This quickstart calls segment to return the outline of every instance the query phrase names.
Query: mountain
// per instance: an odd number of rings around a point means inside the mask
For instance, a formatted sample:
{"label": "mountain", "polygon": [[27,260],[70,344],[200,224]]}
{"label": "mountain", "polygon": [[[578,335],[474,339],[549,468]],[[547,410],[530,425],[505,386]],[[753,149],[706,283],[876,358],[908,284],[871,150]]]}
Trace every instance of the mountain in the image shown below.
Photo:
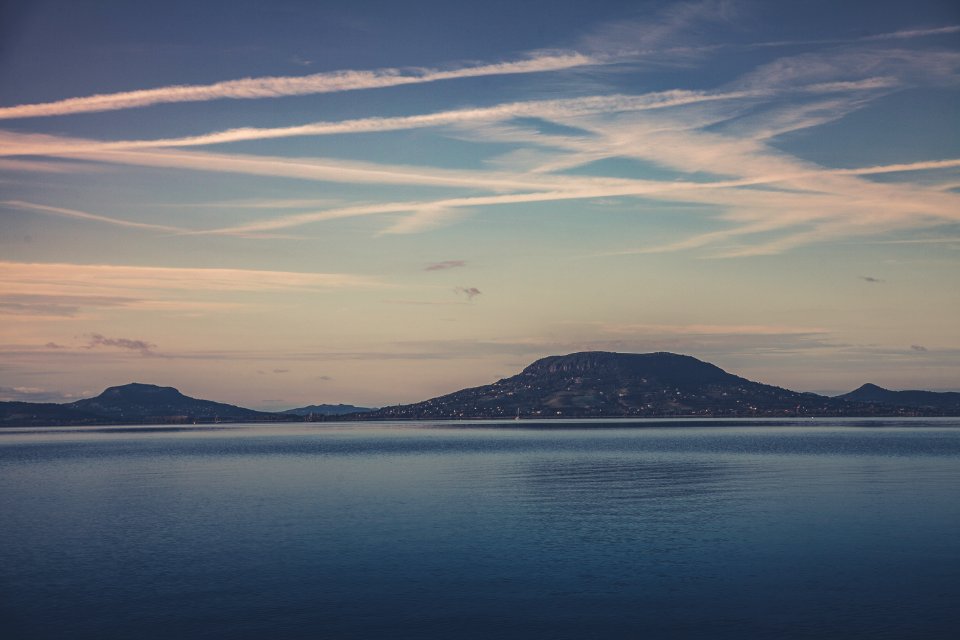
{"label": "mountain", "polygon": [[728,417],[821,416],[894,414],[898,411],[807,393],[801,393],[756,382],[728,373],[716,366],[689,356],[663,352],[643,354],[600,352],[582,352],[563,356],[552,356],[536,361],[517,375],[483,386],[467,389],[414,404],[383,408],[363,415],[357,419],[469,418],[538,417],[663,417],[696,416]]}
{"label": "mountain", "polygon": [[132,383],[108,388],[98,396],[65,404],[14,402],[0,402],[0,426],[10,426],[130,424],[240,422],[285,422],[361,413],[372,409],[347,405],[315,405],[277,413],[257,411],[223,403],[189,397],[172,387],[163,387],[150,384]]}
{"label": "mountain", "polygon": [[98,396],[65,404],[0,402],[0,426],[187,423],[196,422],[276,422],[342,420],[576,417],[743,417],[960,415],[960,393],[940,393],[924,391],[891,391],[869,384],[836,398],[797,392],[745,379],[690,356],[662,352],[642,354],[602,352],[585,352],[549,357],[534,362],[518,374],[484,386],[470,388],[414,404],[389,407],[374,410],[348,405],[313,405],[280,413],[261,412],[227,404],[187,397],[172,387],[135,383],[108,388]]}
{"label": "mountain", "polygon": [[960,413],[960,392],[938,392],[915,390],[894,391],[883,388],[871,383],[867,383],[855,390],[837,397],[845,400],[864,403],[931,409],[954,413]]}
{"label": "mountain", "polygon": [[61,406],[112,421],[151,422],[228,421],[232,422],[245,421],[278,420],[276,414],[255,411],[227,404],[192,398],[184,395],[172,387],[162,387],[150,384],[132,383],[126,385],[111,387],[96,397],[73,402]]}
{"label": "mountain", "polygon": [[357,413],[364,413],[376,410],[375,409],[345,404],[322,404],[320,405],[311,405],[299,408],[290,409],[282,412],[284,414],[294,415],[303,417],[316,416],[338,416]]}

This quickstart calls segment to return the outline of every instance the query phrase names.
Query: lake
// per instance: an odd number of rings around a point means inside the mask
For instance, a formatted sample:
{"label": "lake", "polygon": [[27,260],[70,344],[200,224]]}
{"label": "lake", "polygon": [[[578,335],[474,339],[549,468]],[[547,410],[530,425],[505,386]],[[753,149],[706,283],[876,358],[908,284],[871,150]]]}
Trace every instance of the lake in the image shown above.
{"label": "lake", "polygon": [[661,421],[352,424],[10,429],[0,430],[0,636],[7,638],[125,638],[899,638],[954,637],[960,618],[960,419],[907,420]]}

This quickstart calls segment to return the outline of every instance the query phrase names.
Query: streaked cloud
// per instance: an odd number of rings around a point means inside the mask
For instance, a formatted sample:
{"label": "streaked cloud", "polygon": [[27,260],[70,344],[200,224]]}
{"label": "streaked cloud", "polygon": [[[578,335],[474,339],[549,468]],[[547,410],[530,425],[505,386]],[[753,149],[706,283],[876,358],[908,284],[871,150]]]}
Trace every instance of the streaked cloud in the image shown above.
{"label": "streaked cloud", "polygon": [[[0,158],[0,171],[9,171],[27,173],[52,174],[60,174],[81,172],[94,172],[101,170],[87,163],[83,163],[62,161],[42,161],[4,158]],[[0,140],[3,140],[3,132],[0,132]]]}
{"label": "streaked cloud", "polygon": [[[599,28],[583,40],[584,47],[594,53],[583,53],[576,50],[535,52],[521,59],[493,63],[453,66],[447,69],[433,68],[385,68],[370,70],[340,70],[300,76],[275,76],[244,78],[201,85],[176,85],[70,98],[49,102],[0,107],[0,119],[30,118],[110,111],[144,107],[160,104],[203,102],[224,99],[264,99],[374,89],[477,77],[551,72],[628,61],[641,61],[652,55],[662,64],[695,55],[703,55],[730,44],[704,44],[694,35],[708,25],[733,25],[739,12],[736,2],[701,1],[669,4],[654,20],[614,22]],[[732,45],[741,47],[760,46],[781,46],[901,40],[953,34],[960,31],[960,26],[949,25],[925,29],[909,29],[842,40],[816,40],[772,42]],[[309,67],[313,62],[296,55],[291,60],[296,64]]]}
{"label": "streaked cloud", "polygon": [[[493,191],[497,194],[402,202],[359,204],[269,218],[195,233],[258,236],[319,221],[370,215],[392,215],[382,234],[420,233],[461,220],[465,208],[578,199],[585,200],[618,197],[707,204],[716,207],[728,228],[653,247],[622,249],[611,253],[658,252],[713,247],[714,257],[769,255],[832,238],[943,224],[956,219],[957,193],[908,184],[882,184],[856,178],[891,173],[953,170],[960,165],[960,158],[849,168],[816,167],[766,145],[768,138],[838,119],[896,87],[915,70],[930,66],[955,75],[958,61],[943,51],[841,53],[855,63],[850,71],[834,58],[797,57],[793,64],[768,65],[729,85],[740,88],[711,91],[672,90],[632,96],[621,94],[520,102],[391,118],[372,118],[273,128],[241,128],[181,138],[105,142],[3,133],[5,154],[35,154],[111,162],[305,178],[323,181],[461,187]],[[299,159],[178,151],[169,148],[296,136],[371,132],[420,127],[441,127],[539,150],[513,171],[461,170],[395,166],[319,159]],[[605,158],[635,158],[687,174],[710,172],[721,180],[644,180],[565,174]],[[533,118],[581,131],[587,135],[544,134],[515,125],[516,118]],[[792,74],[807,84],[784,83],[784,75]],[[777,107],[784,96],[791,96],[792,109]],[[873,212],[873,224],[862,224],[862,212]],[[61,210],[60,215],[77,215],[75,210]],[[722,127],[732,121],[729,135]],[[784,235],[770,239],[770,231]]]}
{"label": "streaked cloud", "polygon": [[457,67],[448,70],[430,69],[382,69],[369,71],[349,70],[298,76],[248,78],[203,85],[176,85],[158,88],[72,98],[47,103],[29,104],[0,108],[0,119],[24,118],[119,110],[168,103],[198,102],[222,99],[251,99],[318,94],[426,83],[447,80],[485,76],[547,72],[586,66],[597,62],[594,58],[575,52],[544,53],[527,59],[489,64]]}
{"label": "streaked cloud", "polygon": [[19,145],[13,144],[17,139],[8,134],[1,155],[49,155],[78,156],[84,152],[189,147],[306,136],[321,136],[385,132],[433,127],[454,126],[478,122],[493,122],[512,118],[533,117],[551,119],[593,114],[666,109],[701,103],[762,96],[757,89],[726,92],[710,92],[683,90],[673,90],[637,95],[616,94],[563,99],[539,100],[505,103],[489,107],[456,109],[408,116],[363,118],[339,121],[324,121],[284,127],[243,127],[184,137],[157,139],[102,141],[56,139],[50,136],[23,136]]}
{"label": "streaked cloud", "polygon": [[66,394],[60,391],[54,391],[40,387],[28,386],[0,386],[0,401],[28,402],[39,403],[60,403],[75,400],[82,396],[76,394]]}
{"label": "streaked cloud", "polygon": [[57,302],[46,303],[40,302],[17,302],[5,301],[0,303],[0,315],[19,315],[35,317],[68,317],[75,316],[80,310],[79,306],[68,305]]}
{"label": "streaked cloud", "polygon": [[9,296],[33,296],[36,302],[44,295],[50,301],[63,300],[77,306],[88,304],[125,304],[159,295],[164,299],[177,298],[184,294],[194,292],[216,292],[317,291],[351,288],[368,288],[384,286],[382,282],[373,277],[349,274],[292,272],[243,269],[153,267],[121,265],[92,265],[61,263],[36,263],[0,262],[0,293],[5,299]]}
{"label": "streaked cloud", "polygon": [[464,267],[466,266],[466,261],[462,260],[447,260],[443,261],[428,264],[424,269],[426,271],[436,271]]}
{"label": "streaked cloud", "polygon": [[6,207],[14,209],[37,212],[65,217],[97,222],[119,226],[171,233],[179,233],[187,230],[171,226],[137,222],[109,217],[78,210],[13,200],[0,201],[0,207]]}
{"label": "streaked cloud", "polygon": [[599,325],[598,329],[606,333],[628,334],[635,333],[681,335],[745,335],[768,336],[825,334],[827,330],[821,327],[811,327],[780,325],[736,325],[702,324],[685,325],[679,324],[638,324],[626,323],[616,324],[604,323]]}
{"label": "streaked cloud", "polygon": [[144,356],[151,356],[156,355],[153,349],[157,346],[144,340],[123,338],[110,338],[98,333],[94,333],[86,335],[87,341],[85,348],[92,349],[103,347],[114,348],[125,350],[137,351]]}
{"label": "streaked cloud", "polygon": [[473,300],[477,296],[481,295],[482,293],[478,288],[474,287],[457,287],[454,291],[459,294],[462,294],[466,296],[468,300]]}
{"label": "streaked cloud", "polygon": [[[7,293],[0,283],[0,291],[4,291],[3,300],[0,304],[0,315],[27,316],[35,319],[47,317],[52,318],[75,317],[85,308],[110,308],[133,307],[146,303],[142,298],[130,296],[92,295],[78,290],[73,294],[55,294],[51,295],[39,293]],[[2,270],[0,270],[0,282],[2,282]]]}
{"label": "streaked cloud", "polygon": [[[793,227],[810,222],[820,222],[825,237],[881,232],[891,228],[937,224],[960,219],[960,209],[950,208],[949,203],[960,205],[957,195],[938,191],[860,181],[837,182],[833,179],[881,173],[886,169],[878,166],[861,169],[820,169],[782,161],[760,166],[761,175],[733,180],[708,182],[668,181],[617,181],[613,184],[598,184],[589,180],[581,182],[575,177],[563,177],[566,188],[561,190],[412,202],[400,202],[338,208],[284,216],[203,232],[217,234],[248,234],[289,228],[338,218],[408,212],[425,212],[439,216],[450,209],[526,203],[631,196],[685,202],[697,202],[742,208],[730,219],[742,223],[730,230],[695,236],[683,242],[656,248],[622,251],[618,253],[635,253],[689,249],[748,234]],[[960,166],[960,160],[896,164],[890,171],[920,171],[947,166]],[[801,188],[797,192],[745,190],[739,187],[780,184]],[[851,209],[881,213],[864,226],[858,218],[842,220],[851,213]],[[735,157],[723,160],[723,170],[730,172],[738,170]],[[742,153],[741,172],[751,164],[758,165],[761,158],[754,159]],[[695,135],[674,150],[691,149],[696,140]],[[698,149],[696,153],[716,153],[725,145],[714,143],[714,149]],[[772,207],[780,207],[782,213],[774,219],[765,214]],[[783,167],[785,173],[765,173],[778,165]],[[842,219],[831,226],[823,219],[832,217]],[[836,194],[823,193],[824,189],[840,190]],[[868,202],[864,200],[864,194],[874,193]],[[834,209],[823,209],[829,203]]]}

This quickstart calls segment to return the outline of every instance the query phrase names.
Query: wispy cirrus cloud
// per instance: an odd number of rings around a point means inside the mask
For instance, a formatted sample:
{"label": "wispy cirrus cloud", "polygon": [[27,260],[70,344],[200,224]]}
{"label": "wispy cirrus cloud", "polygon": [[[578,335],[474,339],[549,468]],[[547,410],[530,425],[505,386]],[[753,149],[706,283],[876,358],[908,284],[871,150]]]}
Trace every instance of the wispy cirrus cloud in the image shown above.
{"label": "wispy cirrus cloud", "polygon": [[[418,233],[458,220],[470,209],[510,204],[631,197],[641,212],[649,201],[696,203],[713,207],[721,228],[657,246],[621,249],[610,253],[638,253],[710,248],[717,257],[767,255],[838,237],[875,234],[908,228],[932,227],[957,220],[957,193],[915,184],[878,183],[864,178],[889,172],[950,171],[960,166],[960,158],[863,167],[820,167],[773,148],[768,142],[776,136],[833,121],[904,85],[918,81],[935,83],[956,77],[960,56],[948,51],[876,50],[797,55],[777,60],[712,91],[671,90],[639,95],[619,94],[518,102],[389,118],[368,118],[283,127],[237,128],[194,136],[153,140],[100,141],[3,134],[7,155],[47,155],[110,162],[377,184],[415,184],[492,191],[495,195],[467,195],[414,201],[361,203],[290,214],[190,233],[255,236],[325,220],[370,215],[390,216],[384,233]],[[381,132],[415,128],[439,128],[479,139],[509,143],[536,153],[514,155],[514,171],[462,170],[394,166],[333,160],[243,156],[181,150],[186,147],[298,136]],[[579,169],[602,159],[633,158],[678,172],[674,179],[629,179],[578,174]],[[518,124],[518,118],[531,118],[577,130],[578,134],[544,133]],[[676,14],[697,21],[703,3]]]}
{"label": "wispy cirrus cloud", "polygon": [[951,35],[960,32],[960,25],[950,25],[922,27],[849,37],[746,41],[742,37],[753,21],[755,10],[750,4],[731,0],[699,0],[666,3],[659,11],[640,20],[623,20],[600,25],[581,40],[580,48],[613,62],[629,62],[653,67],[693,65],[707,56],[728,50],[772,49],[811,46],[860,45],[888,41],[901,41]]}
{"label": "wispy cirrus cloud", "polygon": [[590,56],[575,52],[557,52],[535,55],[525,59],[497,63],[458,67],[446,70],[434,69],[402,69],[390,68],[367,71],[347,70],[299,76],[247,78],[204,85],[175,85],[158,88],[72,98],[52,102],[20,105],[0,108],[0,119],[39,117],[119,110],[168,103],[200,102],[223,99],[251,99],[318,94],[426,83],[463,78],[556,71],[595,64],[599,61]]}
{"label": "wispy cirrus cloud", "polygon": [[685,325],[677,324],[609,323],[600,323],[597,328],[605,333],[622,334],[652,334],[675,335],[744,335],[767,336],[806,335],[824,334],[828,331],[822,327],[793,326],[789,325],[707,324],[697,324]]}
{"label": "wispy cirrus cloud", "polygon": [[468,300],[472,300],[483,293],[476,287],[458,287],[454,290],[456,294],[461,294],[466,296]]}
{"label": "wispy cirrus cloud", "polygon": [[928,28],[924,29],[907,29],[868,36],[864,36],[861,40],[866,41],[899,40],[934,36],[948,35],[960,33],[960,26],[956,25],[948,25],[948,26]]}
{"label": "wispy cirrus cloud", "polygon": [[[875,42],[902,40],[954,34],[960,30],[957,25],[902,30],[853,38],[749,43],[716,42],[705,43],[699,35],[704,29],[735,25],[743,9],[738,3],[721,0],[670,3],[655,16],[642,21],[624,21],[603,25],[581,40],[581,48],[588,53],[576,50],[537,51],[517,59],[490,63],[454,65],[448,68],[385,68],[369,70],[339,70],[299,76],[276,76],[252,77],[200,85],[176,85],[68,98],[56,101],[0,107],[0,119],[30,118],[101,112],[146,107],[159,104],[190,103],[228,99],[253,100],[375,89],[478,77],[551,72],[626,62],[674,64],[705,55],[722,48],[739,48]],[[313,62],[294,56],[293,62],[308,67]]]}
{"label": "wispy cirrus cloud", "polygon": [[68,394],[58,391],[53,391],[41,387],[23,386],[16,386],[12,387],[4,386],[0,386],[0,401],[28,402],[37,403],[64,402],[77,399],[79,396],[76,394]]}
{"label": "wispy cirrus cloud", "polygon": [[0,155],[62,155],[67,156],[96,151],[127,150],[190,147],[295,137],[372,133],[424,128],[461,125],[479,122],[493,122],[512,118],[529,117],[552,119],[593,114],[667,109],[699,103],[759,97],[765,92],[752,89],[723,92],[673,90],[637,95],[620,94],[504,103],[488,107],[462,108],[417,115],[390,117],[373,117],[339,121],[325,121],[282,127],[243,127],[184,137],[144,140],[95,141],[85,140],[68,140],[39,136],[25,137],[20,145],[13,144],[17,139],[7,134],[8,141],[0,151]]}
{"label": "wispy cirrus cloud", "polygon": [[134,306],[145,301],[137,298],[122,296],[109,296],[80,294],[76,295],[62,294],[49,295],[45,294],[5,294],[0,305],[0,315],[19,316],[25,316],[31,319],[44,318],[59,318],[74,317],[80,314],[82,308],[113,308]]}
{"label": "wispy cirrus cloud", "polygon": [[426,271],[434,271],[445,270],[464,267],[466,266],[466,261],[462,260],[446,260],[444,261],[436,262],[428,264],[424,269]]}
{"label": "wispy cirrus cloud", "polygon": [[32,211],[64,217],[79,219],[89,221],[104,223],[117,226],[172,233],[185,233],[186,229],[165,225],[161,225],[118,219],[73,209],[39,204],[15,200],[0,201],[0,207],[5,207],[22,210]]}
{"label": "wispy cirrus cloud", "polygon": [[[79,163],[62,161],[42,161],[4,158],[0,158],[0,171],[10,171],[27,173],[56,174],[74,173],[82,171],[85,172],[94,172],[98,170],[95,167],[85,163]],[[0,132],[0,141],[3,137],[2,132]]]}
{"label": "wispy cirrus cloud", "polygon": [[87,340],[86,349],[93,349],[102,347],[115,348],[123,350],[130,350],[139,352],[142,356],[152,356],[156,355],[154,348],[158,345],[139,339],[117,338],[110,338],[98,333],[93,333],[86,336]]}
{"label": "wispy cirrus cloud", "polygon": [[[805,179],[812,182],[807,187],[817,184],[817,177],[869,175],[884,172],[886,168],[877,166],[860,169],[817,169],[805,166],[790,166],[793,171],[732,180],[711,182],[673,181],[626,181],[605,185],[588,182],[580,183],[575,177],[564,178],[567,189],[511,194],[444,199],[435,201],[399,202],[336,208],[284,216],[203,232],[214,234],[247,234],[272,231],[340,218],[430,210],[440,212],[466,207],[479,207],[525,203],[591,199],[618,196],[652,197],[667,200],[712,203],[727,206],[751,204],[757,210],[775,203],[789,203],[797,207],[790,214],[775,218],[766,217],[734,230],[706,234],[686,241],[684,245],[667,247],[659,250],[672,250],[700,246],[729,237],[801,224],[827,213],[804,213],[802,207],[817,203],[843,204],[842,196],[745,190],[740,187],[769,185]],[[903,215],[925,215],[930,223],[956,220],[960,214],[945,206],[958,201],[957,195],[940,192],[923,192],[929,202],[915,200],[921,193],[901,193],[899,204],[894,197],[901,187],[858,182],[854,186],[881,191],[875,197],[880,198],[886,191],[891,215],[902,210]],[[921,171],[936,168],[960,166],[960,159],[895,165],[889,171]],[[905,199],[912,196],[915,202],[905,209]],[[741,212],[738,219],[746,221],[747,215]]]}
{"label": "wispy cirrus cloud", "polygon": [[28,263],[0,261],[0,295],[5,297],[20,295],[61,297],[79,305],[84,301],[113,300],[140,300],[160,294],[165,298],[191,292],[211,292],[316,291],[352,288],[368,288],[385,286],[380,280],[369,276],[332,273],[313,273],[243,269],[152,267],[117,265],[90,265],[63,263]]}

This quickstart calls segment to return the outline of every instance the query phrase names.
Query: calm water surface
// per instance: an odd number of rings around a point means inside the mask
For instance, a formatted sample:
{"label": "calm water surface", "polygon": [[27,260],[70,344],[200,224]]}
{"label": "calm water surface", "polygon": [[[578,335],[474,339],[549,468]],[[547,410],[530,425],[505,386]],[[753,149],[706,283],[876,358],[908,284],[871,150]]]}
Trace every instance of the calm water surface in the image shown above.
{"label": "calm water surface", "polygon": [[669,423],[433,424],[66,429],[0,430],[0,637],[17,638],[948,638],[960,627],[960,420]]}

